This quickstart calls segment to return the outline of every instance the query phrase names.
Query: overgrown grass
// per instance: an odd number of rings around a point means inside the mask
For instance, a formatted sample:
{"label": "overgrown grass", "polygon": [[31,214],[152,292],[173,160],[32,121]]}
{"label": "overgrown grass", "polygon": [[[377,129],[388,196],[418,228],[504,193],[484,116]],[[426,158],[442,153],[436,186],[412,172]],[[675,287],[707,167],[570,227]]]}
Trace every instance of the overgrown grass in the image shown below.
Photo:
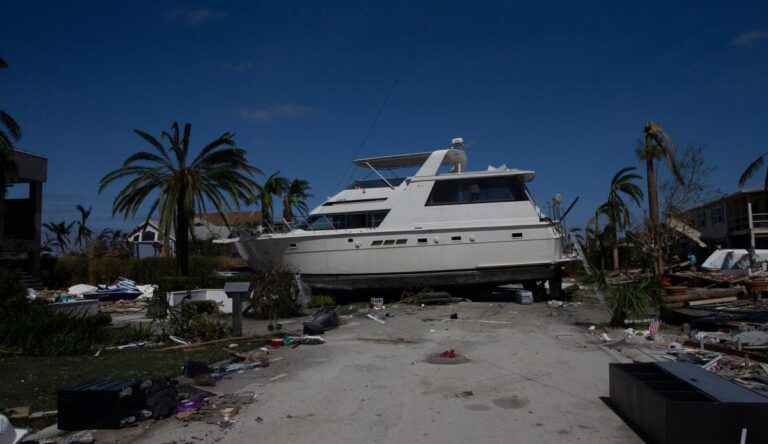
{"label": "overgrown grass", "polygon": [[306,305],[306,308],[317,308],[325,306],[333,306],[337,305],[336,300],[333,296],[325,295],[313,295]]}
{"label": "overgrown grass", "polygon": [[[56,409],[56,394],[57,390],[85,382],[105,378],[120,379],[136,379],[174,377],[181,375],[181,366],[187,361],[192,360],[213,363],[231,357],[223,350],[227,345],[216,344],[205,347],[203,351],[191,352],[176,350],[160,352],[149,349],[104,350],[97,358],[93,354],[52,357],[41,357],[0,355],[0,374],[3,382],[0,386],[0,409],[29,405],[33,411]],[[252,341],[239,341],[241,350],[255,349],[265,344],[261,339]],[[14,425],[25,425],[14,420]]]}
{"label": "overgrown grass", "polygon": [[0,295],[0,351],[30,355],[58,355],[82,353],[90,350],[92,344],[106,342],[109,338],[108,330],[111,320],[109,314],[100,314],[96,316],[78,319],[56,311],[46,304],[25,300],[23,286],[14,285],[14,277],[3,279],[4,293]]}

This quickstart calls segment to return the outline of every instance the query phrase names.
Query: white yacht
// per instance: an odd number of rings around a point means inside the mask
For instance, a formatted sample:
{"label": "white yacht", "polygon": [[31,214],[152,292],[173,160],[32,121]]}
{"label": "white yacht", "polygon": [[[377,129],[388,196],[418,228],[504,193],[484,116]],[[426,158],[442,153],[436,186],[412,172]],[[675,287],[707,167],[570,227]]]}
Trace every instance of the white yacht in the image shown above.
{"label": "white yacht", "polygon": [[[563,234],[559,224],[547,218],[535,204],[525,184],[534,178],[534,171],[491,167],[484,171],[466,171],[467,159],[461,139],[454,139],[452,147],[429,152],[362,159],[354,161],[357,166],[370,169],[376,179],[358,181],[330,198],[311,212],[304,222],[286,232],[265,233],[236,241],[237,250],[253,269],[259,269],[268,263],[283,263],[298,271],[304,282],[315,289],[380,289],[419,286],[438,288],[460,285],[496,285],[513,282],[532,284],[549,280],[552,293],[559,289],[561,264],[571,259],[562,253]],[[416,173],[408,177],[386,178],[381,171],[417,167]]]}

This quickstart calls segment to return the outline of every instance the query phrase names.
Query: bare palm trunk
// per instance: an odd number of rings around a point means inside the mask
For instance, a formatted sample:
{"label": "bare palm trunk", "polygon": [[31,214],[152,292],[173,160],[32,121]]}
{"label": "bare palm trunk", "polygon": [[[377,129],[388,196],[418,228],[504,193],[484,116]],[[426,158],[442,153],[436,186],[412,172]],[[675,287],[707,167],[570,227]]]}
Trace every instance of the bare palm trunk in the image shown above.
{"label": "bare palm trunk", "polygon": [[605,272],[605,266],[604,255],[602,250],[602,246],[600,242],[599,235],[599,214],[596,210],[595,217],[595,234],[597,251],[600,257],[601,271]]}
{"label": "bare palm trunk", "polygon": [[651,241],[652,245],[652,258],[654,265],[654,273],[656,277],[661,277],[663,273],[663,260],[660,246],[659,231],[659,213],[656,178],[653,157],[650,152],[651,144],[651,139],[650,135],[645,135],[646,151],[646,165],[647,171],[648,193],[650,224]]}
{"label": "bare palm trunk", "polygon": [[184,203],[185,199],[185,195],[183,191],[181,191],[178,198],[176,212],[177,221],[176,232],[176,246],[177,268],[180,275],[185,276],[189,274],[189,222]]}
{"label": "bare palm trunk", "polygon": [[614,240],[612,248],[613,258],[613,270],[615,271],[619,270],[619,237],[618,228],[615,216],[614,217],[613,223],[614,227]]}
{"label": "bare palm trunk", "polygon": [[4,242],[4,229],[5,207],[5,188],[3,187],[0,191],[0,243]]}

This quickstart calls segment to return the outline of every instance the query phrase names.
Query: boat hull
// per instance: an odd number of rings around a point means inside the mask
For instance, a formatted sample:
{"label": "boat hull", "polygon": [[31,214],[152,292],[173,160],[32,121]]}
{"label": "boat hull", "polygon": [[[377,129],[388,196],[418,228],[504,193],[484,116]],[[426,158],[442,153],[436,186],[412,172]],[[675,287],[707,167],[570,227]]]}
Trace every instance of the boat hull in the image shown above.
{"label": "boat hull", "polygon": [[561,238],[550,224],[537,225],[398,231],[364,230],[330,233],[306,232],[267,236],[240,240],[237,244],[238,251],[252,269],[259,270],[273,264],[282,263],[300,273],[304,282],[316,289],[404,288],[418,285],[434,287],[443,287],[455,285],[494,284],[553,278],[564,260],[561,254]]}

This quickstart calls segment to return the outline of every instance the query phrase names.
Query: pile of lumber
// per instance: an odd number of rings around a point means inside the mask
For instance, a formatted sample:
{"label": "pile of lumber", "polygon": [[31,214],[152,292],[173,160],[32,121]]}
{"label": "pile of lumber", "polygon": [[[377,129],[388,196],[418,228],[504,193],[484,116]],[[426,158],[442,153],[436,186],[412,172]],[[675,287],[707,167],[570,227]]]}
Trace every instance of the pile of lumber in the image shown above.
{"label": "pile of lumber", "polygon": [[735,301],[742,290],[741,288],[717,288],[713,289],[699,288],[690,288],[684,294],[666,295],[662,297],[662,304],[668,308],[678,308],[686,306],[692,306]]}

